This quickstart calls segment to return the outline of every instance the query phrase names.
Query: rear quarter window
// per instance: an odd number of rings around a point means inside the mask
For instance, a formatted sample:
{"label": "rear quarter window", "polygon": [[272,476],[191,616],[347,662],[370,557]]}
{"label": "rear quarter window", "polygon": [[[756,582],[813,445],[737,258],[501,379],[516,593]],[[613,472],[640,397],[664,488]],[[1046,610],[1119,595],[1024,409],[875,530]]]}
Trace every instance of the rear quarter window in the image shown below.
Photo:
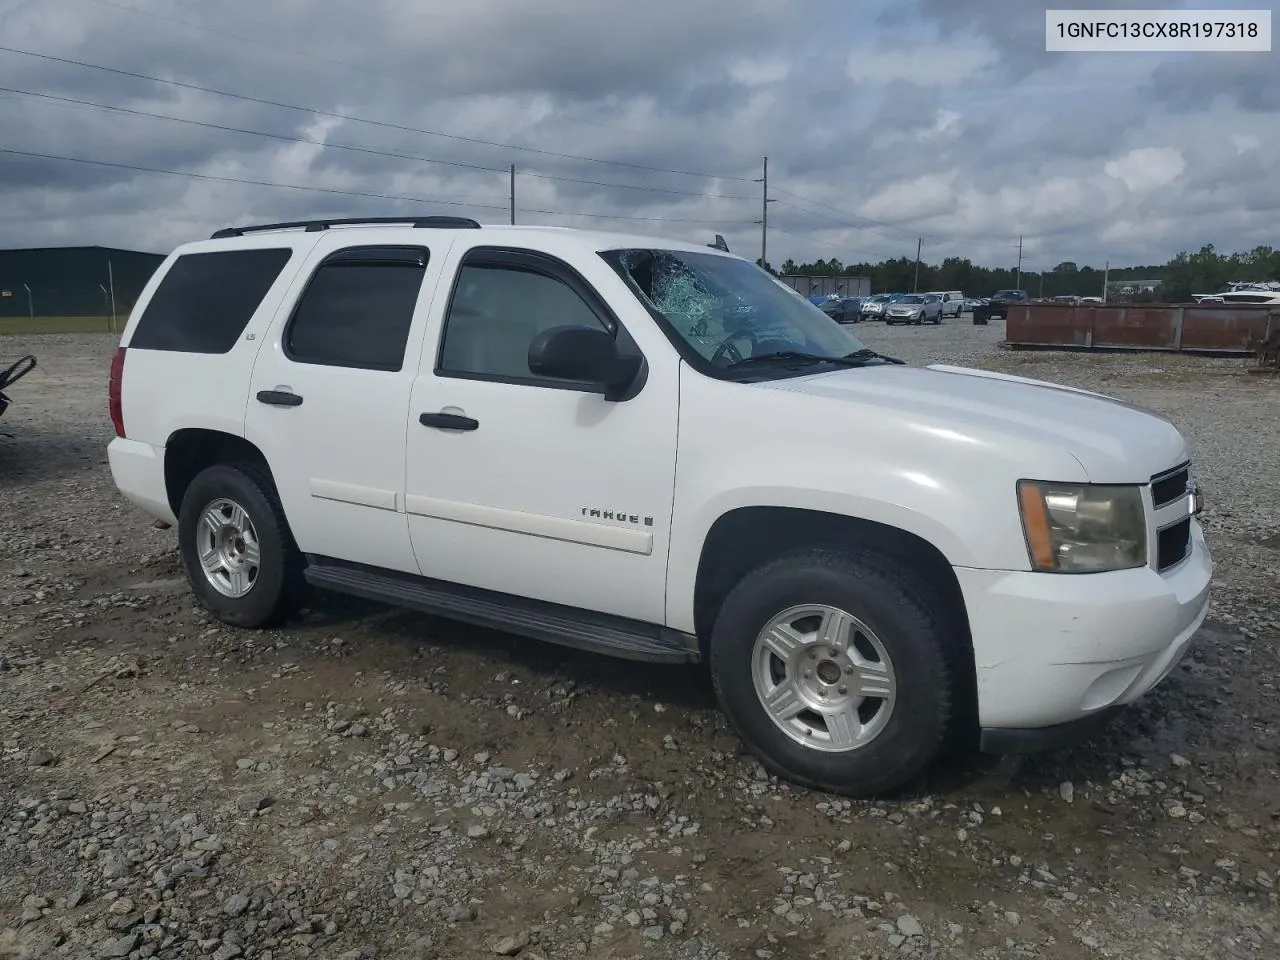
{"label": "rear quarter window", "polygon": [[145,309],[129,342],[130,348],[192,353],[217,354],[229,352],[294,253],[290,248],[272,248],[185,254],[179,257],[165,275]]}

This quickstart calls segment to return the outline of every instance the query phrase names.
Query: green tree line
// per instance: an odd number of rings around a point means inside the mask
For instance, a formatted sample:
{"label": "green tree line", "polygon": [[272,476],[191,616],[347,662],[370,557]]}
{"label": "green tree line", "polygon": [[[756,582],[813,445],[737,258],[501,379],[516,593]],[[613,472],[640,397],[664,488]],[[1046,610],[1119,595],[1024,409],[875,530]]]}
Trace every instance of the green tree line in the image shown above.
{"label": "green tree line", "polygon": [[[1231,281],[1280,281],[1280,250],[1264,245],[1242,253],[1221,254],[1210,244],[1193,253],[1183,251],[1163,265],[1144,265],[1110,268],[1109,273],[1102,268],[1065,261],[1047,271],[1022,271],[1020,280],[1013,268],[993,268],[976,265],[964,258],[951,257],[938,264],[919,263],[918,290],[960,290],[971,296],[986,297],[998,290],[1019,287],[1034,297],[1075,296],[1102,296],[1104,276],[1113,284],[1109,301],[1118,299],[1115,283],[1126,280],[1158,280],[1162,282],[1154,292],[1134,291],[1129,299],[1169,302],[1191,302],[1193,293],[1220,293]],[[778,268],[764,264],[773,273],[824,276],[869,277],[873,293],[911,291],[915,285],[916,262],[908,256],[874,263],[845,264],[835,258],[800,264],[789,258]]]}

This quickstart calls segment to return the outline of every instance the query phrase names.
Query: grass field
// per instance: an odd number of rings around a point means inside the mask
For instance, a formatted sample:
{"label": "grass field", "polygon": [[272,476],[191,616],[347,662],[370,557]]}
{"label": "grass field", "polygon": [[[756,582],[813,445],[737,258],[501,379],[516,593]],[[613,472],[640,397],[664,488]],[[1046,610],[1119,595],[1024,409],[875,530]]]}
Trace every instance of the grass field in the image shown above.
{"label": "grass field", "polygon": [[113,324],[112,317],[94,316],[85,317],[0,317],[0,334],[17,334],[26,335],[46,333],[53,334],[84,333],[107,333],[120,331],[127,317],[117,316]]}

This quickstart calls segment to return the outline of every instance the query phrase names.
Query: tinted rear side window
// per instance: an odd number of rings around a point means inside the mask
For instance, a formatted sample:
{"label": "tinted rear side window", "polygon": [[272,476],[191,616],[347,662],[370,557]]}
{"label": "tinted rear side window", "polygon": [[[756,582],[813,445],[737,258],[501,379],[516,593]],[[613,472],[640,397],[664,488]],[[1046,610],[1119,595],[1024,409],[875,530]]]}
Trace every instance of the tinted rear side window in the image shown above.
{"label": "tinted rear side window", "polygon": [[299,302],[285,336],[285,353],[295,362],[398,372],[403,365],[407,340],[428,257],[425,248],[353,248],[331,255],[315,272]]}
{"label": "tinted rear side window", "polygon": [[292,255],[292,250],[274,248],[186,254],[178,258],[163,278],[140,319],[129,343],[131,348],[210,354],[226,353],[231,349]]}

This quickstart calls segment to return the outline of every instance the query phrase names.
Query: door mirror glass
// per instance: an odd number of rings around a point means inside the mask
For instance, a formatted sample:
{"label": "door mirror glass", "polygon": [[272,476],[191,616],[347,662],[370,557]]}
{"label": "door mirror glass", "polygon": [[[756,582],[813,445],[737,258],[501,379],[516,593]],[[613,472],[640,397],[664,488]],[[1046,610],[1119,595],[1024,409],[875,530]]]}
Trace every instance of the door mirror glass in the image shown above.
{"label": "door mirror glass", "polygon": [[536,376],[591,383],[605,388],[605,399],[617,399],[632,383],[640,368],[640,357],[621,354],[613,337],[603,329],[580,326],[560,326],[543,331],[535,337],[530,346],[528,356],[529,369]]}

